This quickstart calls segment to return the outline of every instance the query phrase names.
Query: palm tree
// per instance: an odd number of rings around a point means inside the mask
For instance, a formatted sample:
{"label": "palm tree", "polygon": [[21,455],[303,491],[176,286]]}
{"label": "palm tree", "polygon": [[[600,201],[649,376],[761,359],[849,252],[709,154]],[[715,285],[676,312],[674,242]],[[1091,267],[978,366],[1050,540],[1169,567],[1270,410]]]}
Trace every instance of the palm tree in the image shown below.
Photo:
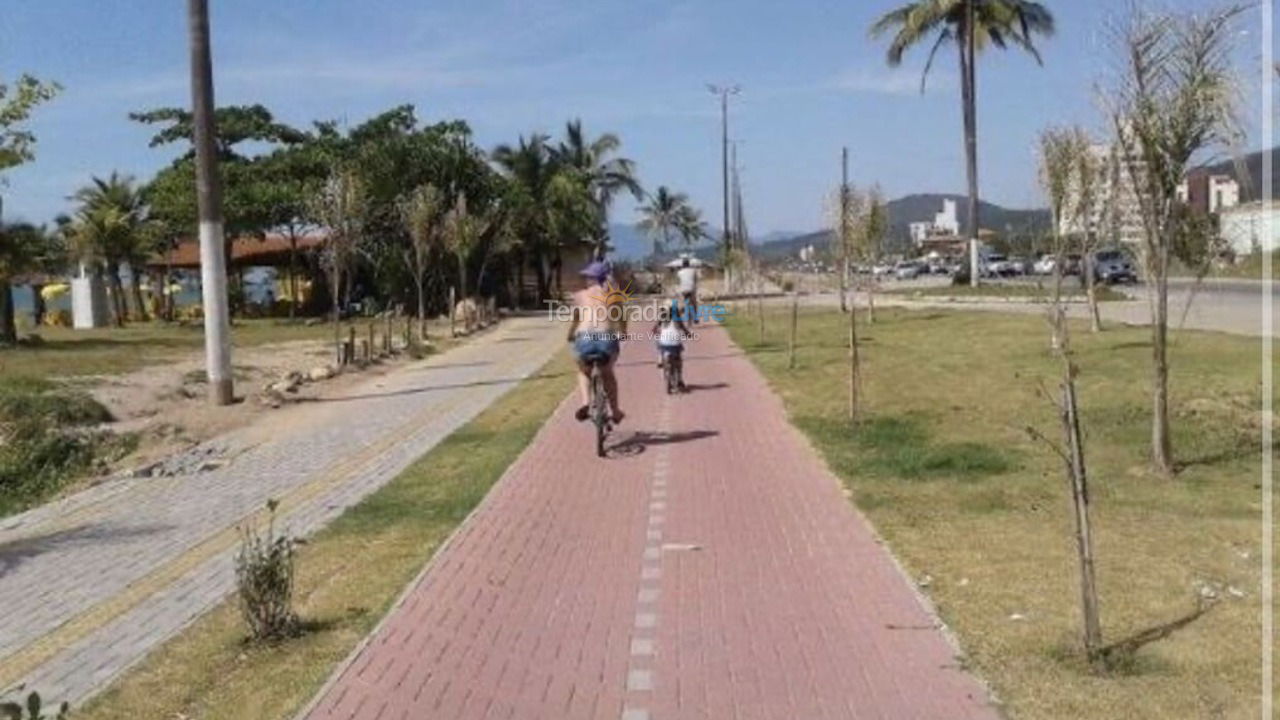
{"label": "palm tree", "polygon": [[562,165],[573,168],[581,174],[593,199],[598,216],[596,232],[597,252],[601,252],[607,229],[607,218],[609,206],[617,195],[624,192],[631,194],[638,201],[644,200],[643,190],[636,177],[634,161],[624,157],[612,157],[621,149],[621,142],[616,134],[606,133],[589,141],[578,118],[566,124],[565,138],[554,152],[555,157]]}
{"label": "palm tree", "polygon": [[682,214],[689,210],[687,194],[670,191],[666,186],[659,186],[654,194],[650,196],[649,203],[638,208],[643,218],[636,226],[654,240],[654,256],[665,252],[670,243],[672,230],[679,231]]}
{"label": "palm tree", "polygon": [[892,67],[897,67],[908,49],[933,39],[921,80],[921,91],[939,48],[952,42],[958,48],[968,188],[968,230],[971,258],[971,283],[977,283],[976,258],[979,225],[976,122],[976,60],[978,52],[989,45],[1004,49],[1013,44],[1025,50],[1041,63],[1041,58],[1033,40],[1033,35],[1051,36],[1054,31],[1054,17],[1042,3],[1025,0],[916,0],[887,13],[872,25],[870,33],[874,38],[893,33],[887,53],[887,62]]}
{"label": "palm tree", "polygon": [[116,324],[123,325],[127,310],[121,273],[126,264],[132,269],[134,300],[139,318],[144,316],[139,280],[150,251],[151,234],[145,231],[149,220],[149,213],[141,192],[130,177],[113,172],[107,179],[94,177],[89,185],[76,192],[72,199],[79,203],[74,226],[74,237],[80,259],[98,263],[106,270],[111,291]]}
{"label": "palm tree", "polygon": [[561,244],[583,237],[582,232],[590,232],[596,228],[595,200],[589,194],[589,183],[584,175],[564,161],[567,156],[560,150],[553,150],[546,135],[536,133],[526,138],[522,135],[515,146],[499,145],[490,155],[508,182],[507,214],[511,232],[517,237],[516,243],[522,250],[521,266],[532,263],[537,279],[538,302],[550,296],[552,267],[558,265]]}
{"label": "palm tree", "polygon": [[708,225],[701,217],[701,212],[691,206],[687,205],[678,213],[675,226],[685,245],[686,249],[691,249],[698,241],[711,237]]}

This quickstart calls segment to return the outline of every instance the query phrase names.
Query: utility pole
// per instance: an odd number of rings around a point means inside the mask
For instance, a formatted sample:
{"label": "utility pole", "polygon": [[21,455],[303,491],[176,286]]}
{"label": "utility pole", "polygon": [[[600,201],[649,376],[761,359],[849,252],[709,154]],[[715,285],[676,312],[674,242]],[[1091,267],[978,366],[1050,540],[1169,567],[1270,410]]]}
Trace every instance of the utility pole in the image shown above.
{"label": "utility pole", "polygon": [[188,16],[190,40],[192,97],[203,309],[207,374],[210,401],[216,405],[230,405],[233,401],[233,380],[231,370],[230,337],[221,190],[215,148],[214,100],[208,12],[208,0],[188,0]]}
{"label": "utility pole", "polygon": [[720,86],[713,84],[707,84],[708,90],[719,97],[721,106],[722,156],[723,242],[724,257],[726,261],[726,272],[732,246],[730,224],[729,176],[729,161],[727,117],[728,97],[740,93],[739,85]]}

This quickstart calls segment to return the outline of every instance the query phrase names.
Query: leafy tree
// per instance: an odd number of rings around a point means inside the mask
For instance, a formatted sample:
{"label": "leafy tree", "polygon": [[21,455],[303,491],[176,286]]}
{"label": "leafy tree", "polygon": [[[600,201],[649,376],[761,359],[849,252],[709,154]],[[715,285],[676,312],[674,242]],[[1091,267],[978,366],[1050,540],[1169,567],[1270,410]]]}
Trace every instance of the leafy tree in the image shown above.
{"label": "leafy tree", "polygon": [[[224,162],[250,159],[237,150],[237,146],[249,141],[272,144],[290,144],[308,141],[306,133],[275,121],[269,110],[261,105],[246,106],[232,106],[215,109],[214,116],[217,129],[215,145],[220,161]],[[148,111],[131,113],[128,118],[141,123],[162,126],[150,142],[151,148],[177,142],[193,145],[194,133],[192,115],[189,111],[181,108],[168,107]],[[194,158],[194,147],[183,156],[187,158]]]}
{"label": "leafy tree", "polygon": [[[34,160],[35,135],[25,126],[32,112],[37,106],[53,98],[62,89],[55,83],[43,82],[29,75],[21,75],[13,85],[0,83],[0,172]],[[0,238],[0,345],[17,343],[17,334],[12,293],[12,278],[16,268],[28,266],[35,259],[27,253],[35,251],[26,242],[20,243],[12,233],[4,233]],[[0,197],[0,212],[3,207]]]}
{"label": "leafy tree", "polygon": [[[1011,45],[1024,49],[1040,63],[1041,59],[1033,41],[1033,35],[1050,36],[1054,31],[1054,17],[1042,3],[1025,0],[914,0],[884,15],[872,25],[870,32],[874,38],[892,33],[886,60],[891,67],[898,67],[907,49],[931,41],[928,58],[921,77],[922,90],[938,50],[945,45],[954,43],[958,50],[969,200],[969,236],[972,243],[977,243],[979,229],[978,200],[976,107],[976,62],[978,53],[988,45],[1003,49]],[[977,282],[976,273],[971,273],[973,283]]]}
{"label": "leafy tree", "polygon": [[[509,182],[508,191],[513,223],[524,253],[521,263],[532,265],[536,275],[537,293],[536,302],[551,296],[550,281],[551,262],[555,254],[556,209],[549,203],[552,183],[561,170],[549,149],[547,136],[536,133],[528,137],[521,136],[516,145],[500,145],[490,154]],[[563,195],[564,186],[558,192]],[[561,178],[561,183],[569,182]]]}

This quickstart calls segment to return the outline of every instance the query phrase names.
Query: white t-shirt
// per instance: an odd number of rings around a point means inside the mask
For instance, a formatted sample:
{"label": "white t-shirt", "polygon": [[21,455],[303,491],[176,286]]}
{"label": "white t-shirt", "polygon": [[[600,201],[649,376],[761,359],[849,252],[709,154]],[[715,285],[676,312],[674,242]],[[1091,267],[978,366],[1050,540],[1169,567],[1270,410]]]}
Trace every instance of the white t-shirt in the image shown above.
{"label": "white t-shirt", "polygon": [[677,346],[682,344],[683,337],[679,327],[674,323],[667,323],[661,327],[658,338],[658,344],[665,346]]}
{"label": "white t-shirt", "polygon": [[677,272],[677,277],[679,284],[680,291],[683,293],[691,293],[696,291],[697,287],[697,272],[696,268],[690,267],[682,267]]}
{"label": "white t-shirt", "polygon": [[666,323],[658,333],[658,345],[665,345],[667,346],[680,345],[685,339],[684,333],[682,333],[675,323]]}

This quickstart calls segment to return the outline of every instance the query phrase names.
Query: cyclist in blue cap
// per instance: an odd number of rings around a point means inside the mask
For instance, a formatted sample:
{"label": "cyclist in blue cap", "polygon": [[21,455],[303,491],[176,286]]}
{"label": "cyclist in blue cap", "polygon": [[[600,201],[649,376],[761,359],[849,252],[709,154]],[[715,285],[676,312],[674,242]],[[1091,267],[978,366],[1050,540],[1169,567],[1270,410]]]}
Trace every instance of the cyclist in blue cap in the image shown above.
{"label": "cyclist in blue cap", "polygon": [[607,359],[601,366],[601,373],[615,424],[621,422],[625,414],[620,410],[618,387],[614,367],[619,353],[621,337],[626,328],[625,310],[616,294],[611,293],[605,285],[611,274],[611,266],[606,262],[596,260],[587,265],[581,272],[590,282],[587,287],[574,293],[572,319],[568,332],[568,339],[573,343],[579,371],[578,384],[581,404],[575,415],[580,422],[588,418],[590,403],[590,366],[584,360],[589,357],[602,356]]}

